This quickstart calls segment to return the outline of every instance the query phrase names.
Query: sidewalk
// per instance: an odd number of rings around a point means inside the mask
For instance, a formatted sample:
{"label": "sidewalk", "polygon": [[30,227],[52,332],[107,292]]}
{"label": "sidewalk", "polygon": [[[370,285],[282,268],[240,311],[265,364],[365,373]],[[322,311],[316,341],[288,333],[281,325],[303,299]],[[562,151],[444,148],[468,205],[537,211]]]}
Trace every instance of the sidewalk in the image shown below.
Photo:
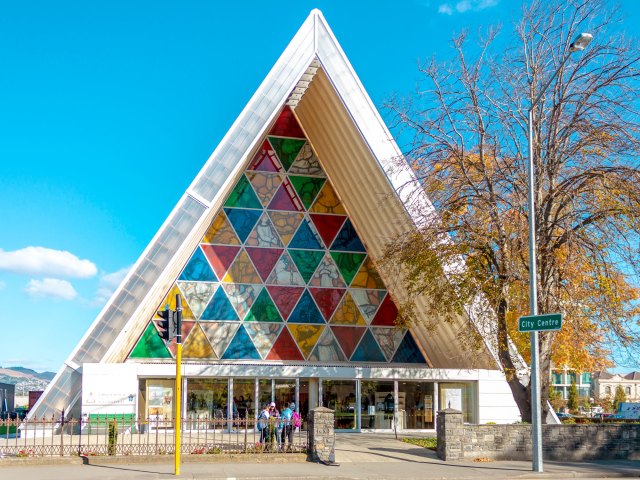
{"label": "sidewalk", "polygon": [[[640,477],[640,461],[605,461],[581,463],[544,462],[544,473],[532,473],[530,462],[505,461],[481,462],[443,462],[436,457],[434,452],[396,441],[393,435],[375,434],[339,434],[337,439],[336,460],[340,466],[327,466],[308,462],[280,463],[183,463],[179,479],[211,479],[258,480],[282,478],[319,480],[368,479],[448,479],[468,480],[472,479],[591,478],[603,478]],[[110,459],[103,457],[89,458],[90,465],[3,466],[0,459],[0,479],[23,480],[101,480],[120,479],[145,480],[174,478],[172,457],[158,457],[157,462],[140,464],[107,463]]]}

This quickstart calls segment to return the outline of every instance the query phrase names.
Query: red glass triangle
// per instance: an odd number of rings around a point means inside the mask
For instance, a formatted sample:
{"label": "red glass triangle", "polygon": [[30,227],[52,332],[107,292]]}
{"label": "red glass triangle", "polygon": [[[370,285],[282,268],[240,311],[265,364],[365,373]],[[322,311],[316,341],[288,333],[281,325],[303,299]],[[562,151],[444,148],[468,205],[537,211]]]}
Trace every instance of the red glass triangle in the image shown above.
{"label": "red glass triangle", "polygon": [[263,171],[270,172],[278,172],[282,168],[272,147],[266,139],[252,160],[247,170]]}
{"label": "red glass triangle", "polygon": [[311,213],[310,217],[323,240],[326,245],[331,245],[341,227],[347,217],[343,216],[323,214],[315,214]]}
{"label": "red glass triangle", "polygon": [[285,106],[279,117],[276,121],[273,127],[269,133],[269,135],[278,136],[300,138],[306,138],[293,113],[293,112],[289,106]]}
{"label": "red glass triangle", "polygon": [[[182,343],[184,343],[187,337],[193,328],[197,323],[193,321],[182,321],[181,326]],[[175,357],[176,354],[176,348],[177,337],[174,337],[170,342],[168,346],[169,349]]]}
{"label": "red glass triangle", "polygon": [[232,263],[240,247],[238,246],[214,245],[202,244],[201,247],[210,264],[219,278],[222,278]]}
{"label": "red glass triangle", "polygon": [[325,319],[328,322],[337,306],[340,302],[346,290],[345,289],[325,288],[309,288],[309,290]]}
{"label": "red glass triangle", "polygon": [[295,287],[272,285],[267,285],[267,289],[271,296],[282,317],[287,320],[298,300],[304,291],[304,287]]}
{"label": "red glass triangle", "polygon": [[387,294],[376,314],[371,324],[378,326],[395,326],[395,321],[398,315],[398,310],[396,306],[391,298],[389,294]]}
{"label": "red glass triangle", "polygon": [[267,354],[266,360],[304,360],[304,359],[294,340],[286,327],[282,329],[282,331],[268,355]]}
{"label": "red glass triangle", "polygon": [[294,211],[304,211],[304,206],[302,202],[295,191],[295,190],[287,178],[281,185],[269,204],[268,209],[271,210]]}
{"label": "red glass triangle", "polygon": [[343,350],[347,358],[350,358],[354,351],[358,343],[366,330],[366,327],[335,326],[330,327]]}
{"label": "red glass triangle", "polygon": [[267,281],[266,280],[273,269],[284,249],[268,248],[245,247],[245,248],[255,267],[263,281]]}

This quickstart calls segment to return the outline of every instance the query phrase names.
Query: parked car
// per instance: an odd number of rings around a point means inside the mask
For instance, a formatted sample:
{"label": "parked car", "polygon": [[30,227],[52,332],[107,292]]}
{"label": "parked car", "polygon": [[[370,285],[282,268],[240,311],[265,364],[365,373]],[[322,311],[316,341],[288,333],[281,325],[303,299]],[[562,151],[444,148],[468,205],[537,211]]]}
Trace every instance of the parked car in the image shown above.
{"label": "parked car", "polygon": [[594,419],[599,420],[605,419],[606,418],[610,418],[614,417],[614,414],[610,413],[606,413],[602,412],[604,413],[598,413],[594,415]]}
{"label": "parked car", "polygon": [[559,412],[555,415],[561,420],[563,419],[574,418],[575,416],[569,413],[561,412]]}

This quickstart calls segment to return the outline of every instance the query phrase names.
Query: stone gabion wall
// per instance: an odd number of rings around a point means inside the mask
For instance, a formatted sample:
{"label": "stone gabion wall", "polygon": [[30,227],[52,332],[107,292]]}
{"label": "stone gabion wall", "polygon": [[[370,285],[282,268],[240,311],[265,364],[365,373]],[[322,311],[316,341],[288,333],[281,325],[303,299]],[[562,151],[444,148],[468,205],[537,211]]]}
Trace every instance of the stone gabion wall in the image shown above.
{"label": "stone gabion wall", "polygon": [[313,462],[330,463],[335,463],[335,442],[334,419],[334,411],[324,407],[317,407],[310,412],[309,421],[309,452]]}
{"label": "stone gabion wall", "polygon": [[[464,425],[461,412],[448,409],[438,413],[438,421],[437,434],[438,438],[437,455],[444,460],[456,460],[483,457],[501,460],[531,460],[532,452],[531,425]],[[619,459],[640,460],[640,424],[606,424],[602,425],[586,424],[574,424],[570,425],[542,425],[543,458],[547,460],[560,460],[573,461]]]}

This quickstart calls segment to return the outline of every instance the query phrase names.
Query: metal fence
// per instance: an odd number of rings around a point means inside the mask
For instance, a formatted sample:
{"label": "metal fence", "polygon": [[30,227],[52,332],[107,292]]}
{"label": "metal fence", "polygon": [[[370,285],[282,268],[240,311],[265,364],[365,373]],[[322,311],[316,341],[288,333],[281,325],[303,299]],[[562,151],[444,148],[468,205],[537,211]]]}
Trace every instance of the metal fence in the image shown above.
{"label": "metal fence", "polygon": [[[171,455],[175,452],[175,421],[150,418],[143,420],[117,415],[110,415],[105,417],[89,420],[40,419],[36,420],[0,420],[0,456],[23,457],[36,456]],[[255,418],[236,418],[200,417],[196,419],[189,418],[181,420],[181,453],[189,455],[200,455],[230,453],[245,454],[274,452],[291,453],[307,452],[308,432],[282,419],[270,418],[268,423],[258,425]]]}

